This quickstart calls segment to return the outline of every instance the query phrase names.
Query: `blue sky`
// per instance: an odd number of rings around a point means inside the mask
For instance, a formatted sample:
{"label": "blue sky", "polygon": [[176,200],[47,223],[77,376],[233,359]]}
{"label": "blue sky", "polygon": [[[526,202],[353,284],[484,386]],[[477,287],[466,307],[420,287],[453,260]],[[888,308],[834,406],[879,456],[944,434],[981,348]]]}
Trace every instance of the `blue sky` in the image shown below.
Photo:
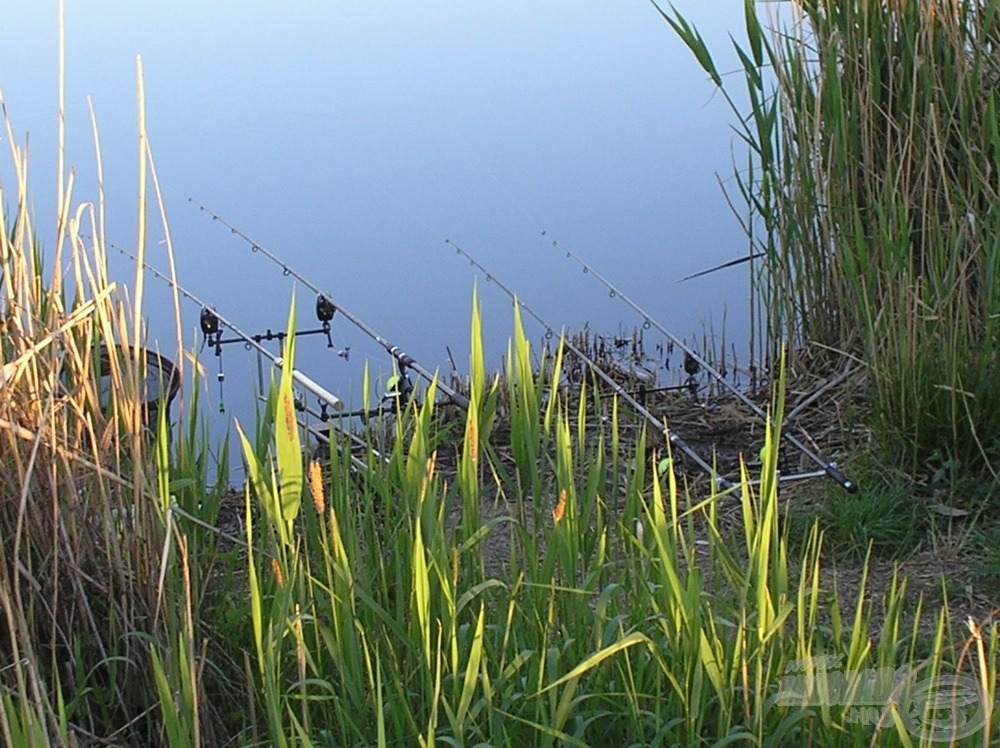
{"label": "blue sky", "polygon": [[[439,2],[402,4],[347,2],[143,2],[66,0],[68,160],[78,171],[77,201],[96,199],[94,154],[86,97],[91,97],[99,120],[109,205],[109,240],[134,246],[136,179],[136,56],[143,56],[149,133],[166,195],[180,279],[250,331],[283,326],[292,289],[284,277],[185,202],[193,195],[329,290],[334,298],[432,369],[446,366],[446,344],[465,368],[473,274],[444,249],[448,237],[473,253],[554,325],[610,332],[642,322],[548,246],[541,230],[586,257],[678,335],[700,334],[729,311],[729,338],[746,341],[747,271],[739,269],[678,285],[676,279],[746,253],[747,242],[725,201],[717,178],[730,179],[734,156],[743,161],[731,129],[732,115],[674,32],[647,2]],[[48,2],[6,4],[0,59],[0,85],[18,138],[30,133],[33,190],[38,216],[54,212],[58,5]],[[675,2],[680,13],[697,24],[725,70],[736,68],[728,35],[742,36],[742,0]],[[357,393],[361,355],[348,363],[302,344],[316,378]],[[507,299],[480,283],[491,350],[498,359],[512,325]],[[388,369],[388,359],[343,322],[334,324],[339,345],[373,357],[373,369]],[[169,341],[168,291],[150,282],[152,334]],[[9,157],[0,158],[0,184],[10,184]],[[184,325],[194,331],[198,309],[187,306]],[[232,371],[243,365],[236,352],[225,360]],[[115,268],[127,279],[127,263]]]}

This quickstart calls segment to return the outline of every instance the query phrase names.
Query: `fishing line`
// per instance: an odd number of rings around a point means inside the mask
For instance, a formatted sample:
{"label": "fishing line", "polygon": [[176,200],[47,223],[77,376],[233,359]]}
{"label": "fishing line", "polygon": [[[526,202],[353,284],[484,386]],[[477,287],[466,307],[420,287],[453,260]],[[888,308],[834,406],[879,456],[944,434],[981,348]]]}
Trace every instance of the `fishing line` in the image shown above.
{"label": "fishing line", "polygon": [[[401,376],[405,375],[407,370],[412,370],[425,379],[428,383],[436,381],[438,389],[454,404],[463,409],[467,410],[469,406],[469,399],[437,378],[432,373],[420,366],[414,358],[383,338],[373,329],[343,307],[333,301],[331,296],[238,228],[191,197],[186,199],[201,211],[220,223],[250,246],[251,252],[263,255],[282,270],[283,275],[294,277],[318,296],[318,303],[323,300],[361,331],[385,349],[396,362]],[[346,350],[342,357],[346,358],[349,354]]]}

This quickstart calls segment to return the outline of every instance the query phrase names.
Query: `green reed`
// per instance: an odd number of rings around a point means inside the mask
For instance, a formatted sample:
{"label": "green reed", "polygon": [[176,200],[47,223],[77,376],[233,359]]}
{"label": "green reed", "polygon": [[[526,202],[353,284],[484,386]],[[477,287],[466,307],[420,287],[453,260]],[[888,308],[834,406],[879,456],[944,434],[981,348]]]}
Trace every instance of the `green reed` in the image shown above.
{"label": "green reed", "polygon": [[[203,580],[205,533],[182,532],[171,510],[174,505],[207,514],[229,475],[213,482],[202,423],[194,403],[171,448],[166,420],[145,423],[141,381],[147,370],[143,333],[141,273],[135,278],[131,302],[108,278],[102,202],[74,204],[74,174],[60,173],[54,262],[45,268],[31,205],[26,147],[20,146],[4,110],[12,191],[0,190],[0,202],[9,207],[0,217],[0,322],[2,329],[0,399],[0,535],[4,555],[0,568],[0,694],[0,733],[8,745],[76,744],[99,738],[132,743],[160,740],[163,731],[197,737],[203,711],[194,608]],[[108,350],[103,393],[97,376],[103,346]],[[145,256],[146,235],[138,236],[139,256]],[[143,149],[141,163],[152,170],[151,156]],[[148,210],[144,193],[137,204],[141,216]]]}
{"label": "green reed", "polygon": [[[1000,232],[996,180],[1000,150],[996,86],[1000,73],[995,41],[1000,30],[1000,4],[993,0],[933,0],[929,2],[830,0],[785,4],[769,30],[761,26],[756,3],[746,0],[746,44],[737,46],[750,107],[747,113],[726,96],[740,116],[738,132],[748,146],[749,162],[738,173],[738,186],[748,206],[752,249],[765,255],[754,276],[756,312],[772,355],[784,340],[819,343],[856,354],[868,364],[876,418],[882,440],[912,466],[939,452],[968,466],[991,466],[1000,455],[995,435],[1000,424],[1000,396],[993,383],[1000,372]],[[664,14],[719,87],[724,83],[702,38],[681,17]]]}
{"label": "green reed", "polygon": [[[285,556],[270,512],[261,513],[253,527],[267,539],[250,558],[251,600],[254,611],[255,688],[271,740],[288,745],[438,744],[630,745],[742,742],[765,745],[839,745],[876,739],[890,745],[913,745],[932,736],[891,703],[907,705],[921,683],[896,683],[895,702],[879,703],[869,721],[858,721],[849,700],[862,689],[866,671],[912,665],[931,678],[957,673],[981,684],[995,673],[995,648],[960,658],[943,618],[929,658],[922,656],[916,619],[905,616],[903,584],[893,584],[885,600],[840,599],[821,582],[821,535],[815,528],[800,555],[791,557],[779,522],[776,435],[769,430],[761,484],[753,487],[747,474],[736,497],[709,496],[698,503],[683,493],[672,470],[661,476],[642,436],[624,464],[608,453],[621,416],[586,389],[574,401],[551,374],[563,353],[527,382],[518,373],[532,353],[516,317],[505,398],[472,354],[473,397],[455,483],[439,471],[435,449],[443,426],[432,396],[407,406],[396,424],[397,448],[369,475],[335,451],[326,481],[308,481]],[[284,469],[277,451],[265,444],[272,468],[254,471],[250,495],[266,495]],[[719,503],[738,501],[741,530],[735,537],[720,526]],[[500,442],[492,414],[510,409],[510,430]],[[830,683],[846,684],[830,704],[821,698]],[[970,739],[986,745],[993,728],[988,724]],[[518,455],[511,471],[498,462],[503,454]],[[815,662],[838,662],[843,678]],[[798,690],[776,700],[790,677]],[[480,335],[479,310],[473,309],[473,338]],[[773,422],[783,416],[779,385]],[[490,542],[499,536],[511,540],[498,551]],[[246,460],[256,459],[254,446],[246,442]],[[480,497],[469,513],[469,495]],[[501,497],[482,502],[495,489]]]}

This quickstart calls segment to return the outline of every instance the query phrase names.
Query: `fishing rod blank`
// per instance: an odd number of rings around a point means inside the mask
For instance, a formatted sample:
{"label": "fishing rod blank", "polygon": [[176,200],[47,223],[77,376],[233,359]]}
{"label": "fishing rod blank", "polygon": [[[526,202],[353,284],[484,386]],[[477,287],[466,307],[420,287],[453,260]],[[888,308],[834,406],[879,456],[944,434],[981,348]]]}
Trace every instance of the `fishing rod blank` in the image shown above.
{"label": "fishing rod blank", "polygon": [[[206,317],[206,313],[223,325],[244,342],[247,347],[255,349],[270,360],[276,368],[281,368],[283,361],[281,357],[274,354],[265,347],[252,336],[246,334],[232,323],[178,283],[147,263],[141,263],[142,267],[173,287],[191,301],[201,306],[203,319]],[[342,400],[301,372],[293,368],[291,372],[293,380],[323,403],[337,411],[343,410],[344,404]],[[120,247],[116,247],[119,251],[132,259],[136,263],[141,264],[137,256]]]}
{"label": "fishing rod blank", "polygon": [[[563,344],[593,372],[609,385],[616,394],[628,403],[667,438],[670,443],[708,474],[715,477],[721,489],[729,489],[735,487],[732,482],[716,474],[716,471],[678,436],[634,397],[598,366],[596,362],[564,336],[561,337]],[[445,243],[453,247],[457,253],[468,259],[470,263],[484,274],[488,282],[492,282],[499,288],[516,304],[543,326],[549,335],[555,335],[557,331],[514,294],[508,287],[498,280],[467,252],[451,240],[446,239]]]}
{"label": "fishing rod blank", "polygon": [[463,409],[467,410],[470,404],[469,399],[436,377],[417,363],[414,359],[399,348],[381,337],[376,331],[338,304],[332,301],[332,297],[236,227],[189,196],[188,201],[229,229],[231,233],[238,236],[250,245],[252,252],[261,254],[281,268],[284,275],[291,275],[312,291],[324,299],[344,317],[386,350],[397,362],[402,372],[410,368],[428,382],[437,381],[437,387],[454,404]]}
{"label": "fishing rod blank", "polygon": [[[684,353],[687,361],[688,357],[699,365],[713,378],[721,384],[758,416],[766,422],[768,418],[767,413],[729,381],[703,358],[658,322],[623,292],[569,249],[560,245],[554,239],[551,245],[565,251],[566,256],[580,265],[584,273],[593,275],[608,290],[611,297],[618,297],[644,319],[643,326],[646,330],[652,325]],[[857,484],[838,469],[835,463],[826,461],[814,452],[792,434],[783,431],[782,437],[803,454],[822,468],[820,475],[826,474],[851,494],[858,491]],[[542,235],[547,235],[543,230]]]}

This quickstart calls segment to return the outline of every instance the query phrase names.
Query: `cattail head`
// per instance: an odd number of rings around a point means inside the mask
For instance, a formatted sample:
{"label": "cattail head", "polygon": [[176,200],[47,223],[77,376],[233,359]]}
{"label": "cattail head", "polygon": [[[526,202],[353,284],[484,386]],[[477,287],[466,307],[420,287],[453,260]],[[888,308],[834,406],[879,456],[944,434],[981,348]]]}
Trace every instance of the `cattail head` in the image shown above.
{"label": "cattail head", "polygon": [[314,506],[318,515],[323,515],[325,511],[325,498],[323,476],[320,462],[314,459],[310,462],[309,469],[309,483],[312,495]]}
{"label": "cattail head", "polygon": [[476,418],[470,418],[468,422],[468,455],[474,464],[478,462],[478,452],[479,448],[478,431],[478,424]]}
{"label": "cattail head", "polygon": [[563,489],[560,494],[559,500],[552,514],[554,522],[557,524],[564,518],[566,510],[567,498],[568,493],[566,489]]}

